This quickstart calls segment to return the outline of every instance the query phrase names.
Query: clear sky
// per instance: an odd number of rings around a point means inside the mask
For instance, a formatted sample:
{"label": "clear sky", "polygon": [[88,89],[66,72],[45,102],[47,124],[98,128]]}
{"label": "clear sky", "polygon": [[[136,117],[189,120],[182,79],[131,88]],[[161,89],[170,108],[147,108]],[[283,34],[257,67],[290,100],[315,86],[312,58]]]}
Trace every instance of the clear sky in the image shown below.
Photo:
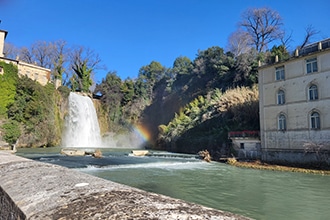
{"label": "clear sky", "polygon": [[306,26],[311,25],[321,33],[312,39],[315,41],[330,37],[330,0],[324,0],[192,0],[0,0],[0,29],[8,31],[6,41],[18,47],[25,46],[29,47],[38,40],[47,41],[65,40],[70,45],[77,45],[87,47],[98,53],[107,70],[96,70],[96,81],[100,82],[107,72],[115,70],[122,79],[129,77],[136,78],[140,68],[154,60],[160,62],[163,66],[172,67],[174,60],[180,56],[186,56],[193,60],[196,56],[198,50],[204,50],[212,46],[219,46],[226,49],[228,36],[237,29],[237,24],[240,20],[242,12],[251,7],[269,7],[279,12],[283,19],[284,27],[288,33],[292,33],[292,41],[290,45],[294,48],[302,42]]}

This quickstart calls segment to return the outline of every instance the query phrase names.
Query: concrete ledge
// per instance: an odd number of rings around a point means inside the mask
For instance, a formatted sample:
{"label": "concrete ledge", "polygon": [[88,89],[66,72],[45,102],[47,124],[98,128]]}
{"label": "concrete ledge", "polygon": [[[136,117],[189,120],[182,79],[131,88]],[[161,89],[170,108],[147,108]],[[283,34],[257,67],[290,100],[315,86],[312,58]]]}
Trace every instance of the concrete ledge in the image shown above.
{"label": "concrete ledge", "polygon": [[0,151],[0,219],[248,219],[248,218],[230,213],[217,210],[186,202],[161,195],[150,193],[134,188],[119,184],[55,165],[38,162],[13,155]]}

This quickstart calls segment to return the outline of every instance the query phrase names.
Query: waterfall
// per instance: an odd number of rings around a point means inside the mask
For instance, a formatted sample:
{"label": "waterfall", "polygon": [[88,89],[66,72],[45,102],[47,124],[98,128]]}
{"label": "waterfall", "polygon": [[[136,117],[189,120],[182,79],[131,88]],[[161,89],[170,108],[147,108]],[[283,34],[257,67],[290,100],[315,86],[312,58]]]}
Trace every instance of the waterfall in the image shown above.
{"label": "waterfall", "polygon": [[101,141],[100,130],[99,126],[96,112],[92,101],[89,97],[76,94],[71,92],[69,96],[69,111],[67,116],[65,120],[65,130],[62,141],[62,146],[72,148],[97,148],[101,147]]}

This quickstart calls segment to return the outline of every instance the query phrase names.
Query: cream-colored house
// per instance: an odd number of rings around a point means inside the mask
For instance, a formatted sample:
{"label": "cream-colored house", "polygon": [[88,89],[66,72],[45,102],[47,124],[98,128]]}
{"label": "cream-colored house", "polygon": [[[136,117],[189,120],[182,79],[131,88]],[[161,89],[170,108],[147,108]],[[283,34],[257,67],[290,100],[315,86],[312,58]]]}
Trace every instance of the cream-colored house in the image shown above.
{"label": "cream-colored house", "polygon": [[[25,75],[32,79],[32,80],[36,80],[38,82],[42,85],[46,85],[49,81],[50,83],[51,70],[46,68],[41,67],[37,65],[27,63],[19,60],[9,59],[4,57],[3,49],[4,47],[4,42],[8,32],[3,30],[0,30],[0,61],[6,62],[7,63],[11,63],[17,66],[18,68],[18,72],[19,76],[23,76]],[[3,74],[3,67],[2,69],[0,65],[0,74]]]}
{"label": "cream-colored house", "polygon": [[317,162],[321,160],[329,164],[330,162],[329,152],[330,148],[330,38],[323,41],[309,45],[300,50],[296,50],[294,56],[283,62],[276,62],[272,64],[259,67],[260,124],[261,152],[263,161],[276,162],[285,162],[300,163]]}

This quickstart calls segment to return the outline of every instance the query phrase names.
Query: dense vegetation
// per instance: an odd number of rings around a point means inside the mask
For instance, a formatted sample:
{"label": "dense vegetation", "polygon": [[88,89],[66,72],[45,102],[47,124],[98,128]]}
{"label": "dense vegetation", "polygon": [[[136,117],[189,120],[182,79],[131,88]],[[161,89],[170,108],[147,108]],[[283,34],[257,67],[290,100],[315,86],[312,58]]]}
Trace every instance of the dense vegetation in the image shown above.
{"label": "dense vegetation", "polygon": [[16,144],[19,146],[33,147],[58,145],[60,143],[61,133],[61,122],[59,109],[57,104],[59,100],[56,101],[56,97],[60,96],[60,93],[56,91],[54,85],[50,84],[43,86],[27,77],[26,76],[18,77],[17,68],[11,64],[6,64],[2,62],[1,65],[4,69],[4,74],[0,76],[1,78],[7,80],[1,80],[2,85],[7,85],[5,86],[1,86],[2,94],[6,94],[6,98],[2,98],[7,102],[2,102],[2,112],[1,116],[3,135],[4,140],[11,144]]}

